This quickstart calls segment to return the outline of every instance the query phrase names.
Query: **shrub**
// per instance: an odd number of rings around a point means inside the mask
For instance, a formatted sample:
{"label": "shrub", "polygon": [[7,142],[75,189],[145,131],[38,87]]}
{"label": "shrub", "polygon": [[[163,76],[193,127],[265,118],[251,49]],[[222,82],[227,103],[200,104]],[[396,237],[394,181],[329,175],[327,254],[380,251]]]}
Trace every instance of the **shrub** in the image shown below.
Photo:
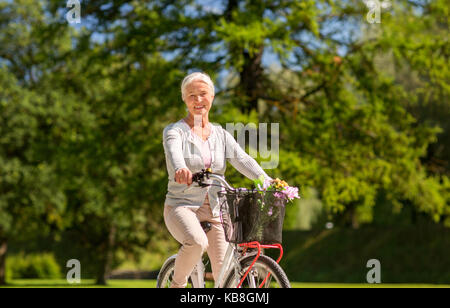
{"label": "shrub", "polygon": [[33,254],[23,255],[25,254],[21,253],[17,255],[8,256],[6,262],[6,273],[7,279],[39,278],[44,279],[52,279],[61,278],[62,276],[60,267],[51,253]]}

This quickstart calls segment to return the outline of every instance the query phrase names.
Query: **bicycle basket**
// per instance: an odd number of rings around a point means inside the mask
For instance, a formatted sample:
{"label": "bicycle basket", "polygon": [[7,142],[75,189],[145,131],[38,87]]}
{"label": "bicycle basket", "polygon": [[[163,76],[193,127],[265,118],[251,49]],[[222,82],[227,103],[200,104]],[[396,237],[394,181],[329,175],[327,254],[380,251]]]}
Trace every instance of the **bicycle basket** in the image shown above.
{"label": "bicycle basket", "polygon": [[221,219],[225,232],[226,241],[237,244],[254,241],[258,241],[262,244],[273,244],[282,242],[282,230],[285,213],[285,205],[287,200],[274,196],[275,192],[271,191],[260,192],[255,190],[249,191],[237,191],[218,192]]}

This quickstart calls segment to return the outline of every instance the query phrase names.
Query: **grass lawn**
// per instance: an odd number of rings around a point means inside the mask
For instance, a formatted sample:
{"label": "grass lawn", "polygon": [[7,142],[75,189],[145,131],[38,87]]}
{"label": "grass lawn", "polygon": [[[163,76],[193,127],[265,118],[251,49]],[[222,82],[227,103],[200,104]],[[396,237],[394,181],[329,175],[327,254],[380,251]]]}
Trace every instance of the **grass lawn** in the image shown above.
{"label": "grass lawn", "polygon": [[15,287],[24,288],[81,288],[139,288],[156,288],[156,280],[108,280],[108,285],[104,286],[99,285],[95,285],[95,280],[91,279],[82,279],[80,284],[70,284],[64,279],[16,279],[8,282],[6,288],[17,288]]}
{"label": "grass lawn", "polygon": [[[18,279],[10,281],[6,288],[10,287],[15,288],[65,288],[69,287],[88,288],[155,288],[156,284],[156,280],[108,280],[108,286],[99,286],[94,284],[94,280],[82,280],[80,284],[69,284],[65,279],[57,280],[33,279]],[[372,284],[330,283],[308,283],[292,282],[291,284],[293,288],[368,288],[368,287],[395,288],[450,288],[450,285],[416,284]]]}

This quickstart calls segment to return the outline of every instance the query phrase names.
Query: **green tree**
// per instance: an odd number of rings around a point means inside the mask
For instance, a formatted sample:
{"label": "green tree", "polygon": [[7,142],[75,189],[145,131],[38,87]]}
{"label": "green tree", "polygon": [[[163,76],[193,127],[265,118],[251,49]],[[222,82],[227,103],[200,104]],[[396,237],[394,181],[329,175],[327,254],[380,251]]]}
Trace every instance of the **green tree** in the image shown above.
{"label": "green tree", "polygon": [[380,53],[375,62],[379,71],[392,78],[405,89],[407,95],[402,103],[419,123],[438,127],[442,130],[437,136],[437,142],[428,147],[426,156],[422,160],[429,172],[438,175],[449,175],[449,159],[450,130],[448,122],[450,109],[448,97],[450,89],[448,85],[450,74],[448,66],[450,45],[448,41],[449,16],[448,5],[445,1],[414,1],[412,5],[396,4],[392,9],[392,13],[383,18],[383,26],[366,30],[369,35],[378,39],[373,43],[373,47],[378,49]]}
{"label": "green tree", "polygon": [[34,234],[44,235],[54,230],[62,229],[65,224],[63,216],[67,200],[64,191],[64,186],[58,172],[61,162],[65,160],[61,155],[69,145],[85,114],[83,109],[78,106],[74,96],[54,88],[47,77],[61,68],[64,56],[70,49],[70,37],[67,33],[61,33],[60,27],[47,21],[42,9],[41,3],[30,1],[1,1],[0,6],[0,79],[1,125],[0,158],[1,162],[0,233],[1,244],[0,267],[0,283],[5,283],[4,271],[8,240],[19,238],[30,238]]}
{"label": "green tree", "polygon": [[[98,22],[103,33],[112,35],[114,51],[124,55],[157,51],[166,55],[182,70],[201,69],[212,73],[213,77],[226,68],[234,77],[232,83],[219,83],[217,118],[237,120],[234,106],[245,115],[239,118],[255,119],[254,110],[260,122],[280,122],[282,130],[279,174],[294,183],[316,187],[329,214],[343,214],[342,219],[354,226],[371,221],[377,196],[383,193],[392,204],[394,213],[399,211],[403,205],[412,204],[417,211],[426,213],[436,221],[448,219],[449,210],[445,180],[428,174],[422,163],[430,144],[436,141],[437,128],[426,121],[417,121],[405,107],[405,101],[417,101],[425,87],[410,94],[405,84],[400,84],[377,68],[377,58],[383,50],[394,50],[399,68],[404,66],[405,59],[410,62],[413,70],[427,68],[425,59],[433,59],[432,50],[440,50],[442,55],[436,60],[427,85],[445,99],[445,81],[447,40],[437,32],[422,42],[414,40],[412,36],[402,39],[402,33],[411,30],[426,36],[425,27],[433,22],[434,28],[445,29],[448,15],[443,1],[416,2],[397,1],[393,12],[383,11],[383,23],[369,25],[365,18],[369,10],[362,1],[256,1],[234,0],[216,2],[208,6],[199,1],[180,0],[176,1],[109,1],[107,6],[102,8],[103,1],[93,1],[87,10]],[[263,57],[272,54],[279,63],[280,68],[276,73],[264,64]],[[402,26],[396,18],[408,20],[406,30],[398,31]],[[423,46],[420,53],[415,53],[414,46]],[[383,35],[371,35],[375,28]],[[416,26],[416,20],[423,19],[422,23]]]}
{"label": "green tree", "polygon": [[73,203],[70,212],[74,217],[69,231],[74,232],[76,240],[84,245],[85,254],[95,261],[97,283],[105,284],[111,268],[116,263],[116,251],[122,251],[131,256],[138,256],[146,248],[162,221],[162,208],[166,187],[163,150],[160,140],[167,116],[174,110],[173,105],[168,101],[172,96],[159,100],[154,97],[156,92],[162,97],[173,88],[173,81],[178,82],[179,74],[174,74],[173,80],[159,78],[172,69],[171,65],[156,57],[144,56],[136,59],[131,55],[126,58],[119,55],[110,55],[94,51],[86,58],[90,67],[84,69],[90,73],[88,90],[82,98],[89,106],[96,119],[96,129],[90,133],[91,137],[86,142],[75,154],[82,157],[82,169],[72,170],[78,179],[69,192]]}
{"label": "green tree", "polygon": [[[423,121],[412,108],[405,109],[406,102],[422,102],[424,97],[430,97],[442,103],[434,105],[445,114],[445,99],[448,95],[448,41],[444,33],[448,27],[448,10],[443,0],[420,3],[401,1],[396,3],[394,12],[383,12],[383,23],[369,26],[364,19],[369,9],[360,1],[221,1],[213,10],[194,1],[154,2],[150,10],[142,8],[128,20],[130,27],[137,28],[133,33],[150,30],[158,19],[146,18],[150,16],[163,16],[162,26],[151,34],[169,39],[161,41],[161,50],[172,52],[175,60],[183,69],[195,67],[218,72],[225,66],[236,76],[236,83],[226,85],[219,97],[237,107],[251,118],[251,110],[258,110],[260,122],[280,122],[282,126],[280,163],[280,173],[290,181],[317,188],[327,210],[332,214],[347,213],[342,218],[354,226],[371,221],[377,196],[383,193],[392,204],[394,212],[398,212],[403,205],[412,204],[418,212],[425,212],[435,221],[445,221],[449,225],[448,187],[445,178],[428,174],[422,164],[430,144],[435,143],[438,130],[436,122]],[[377,67],[377,57],[381,50],[394,50],[397,68],[404,67],[407,60],[412,70],[423,75],[423,85],[410,92],[407,85],[399,83]],[[263,64],[263,57],[269,52],[276,55],[282,69],[275,73]],[[374,36],[364,28],[377,27],[383,34]],[[224,119],[231,108],[225,107],[218,113]],[[266,106],[263,113],[260,106]]]}
{"label": "green tree", "polygon": [[63,186],[58,173],[58,156],[61,152],[56,149],[65,147],[76,121],[79,111],[72,108],[75,102],[62,93],[57,91],[49,92],[45,95],[25,89],[19,85],[16,79],[3,66],[0,70],[0,116],[1,120],[0,133],[0,191],[0,236],[2,248],[0,258],[0,282],[5,284],[5,262],[8,239],[19,238],[32,238],[33,234],[45,235],[54,230],[62,229],[65,223],[63,217],[67,201]]}
{"label": "green tree", "polygon": [[[58,219],[58,227],[64,228],[65,234],[78,249],[75,253],[92,268],[98,283],[104,283],[114,259],[114,254],[119,248],[130,254],[143,247],[157,227],[149,205],[162,199],[163,183],[159,166],[163,163],[159,135],[151,135],[155,131],[162,131],[161,122],[152,120],[160,112],[170,110],[172,106],[153,99],[152,92],[171,93],[165,89],[170,80],[160,80],[161,71],[169,72],[171,66],[152,56],[125,58],[110,53],[107,44],[101,45],[91,40],[91,32],[70,28],[59,7],[50,7],[51,2],[21,1],[1,3],[0,61],[5,64],[2,73],[12,72],[5,86],[2,131],[6,154],[4,172],[6,178],[2,211],[2,238],[22,238],[23,232],[12,233],[12,229],[18,219],[25,225],[30,224],[46,213],[53,219]],[[20,180],[21,164],[32,170],[26,183],[33,183],[32,176],[42,182],[43,189],[38,185],[26,189],[13,181],[12,173]],[[25,200],[30,215],[21,215],[16,199]],[[25,150],[30,152],[31,161],[16,156],[25,155]],[[59,203],[52,207],[55,197]],[[5,90],[14,86],[14,92]]]}

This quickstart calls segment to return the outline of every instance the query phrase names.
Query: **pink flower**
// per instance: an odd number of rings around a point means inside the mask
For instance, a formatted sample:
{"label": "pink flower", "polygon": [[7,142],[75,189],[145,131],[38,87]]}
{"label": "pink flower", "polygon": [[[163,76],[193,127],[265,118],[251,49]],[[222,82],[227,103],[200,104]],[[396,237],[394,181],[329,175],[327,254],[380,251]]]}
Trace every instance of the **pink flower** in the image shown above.
{"label": "pink flower", "polygon": [[300,196],[298,194],[298,188],[296,187],[288,187],[282,192],[284,192],[289,200],[293,200],[295,198],[300,198]]}
{"label": "pink flower", "polygon": [[291,187],[289,186],[284,189],[284,190],[279,192],[275,192],[274,195],[276,198],[289,199],[287,200],[291,201],[296,198],[300,198],[300,196],[298,194],[298,188],[296,187]]}
{"label": "pink flower", "polygon": [[274,195],[276,198],[280,198],[284,199],[285,197],[285,196],[284,192],[275,192]]}

